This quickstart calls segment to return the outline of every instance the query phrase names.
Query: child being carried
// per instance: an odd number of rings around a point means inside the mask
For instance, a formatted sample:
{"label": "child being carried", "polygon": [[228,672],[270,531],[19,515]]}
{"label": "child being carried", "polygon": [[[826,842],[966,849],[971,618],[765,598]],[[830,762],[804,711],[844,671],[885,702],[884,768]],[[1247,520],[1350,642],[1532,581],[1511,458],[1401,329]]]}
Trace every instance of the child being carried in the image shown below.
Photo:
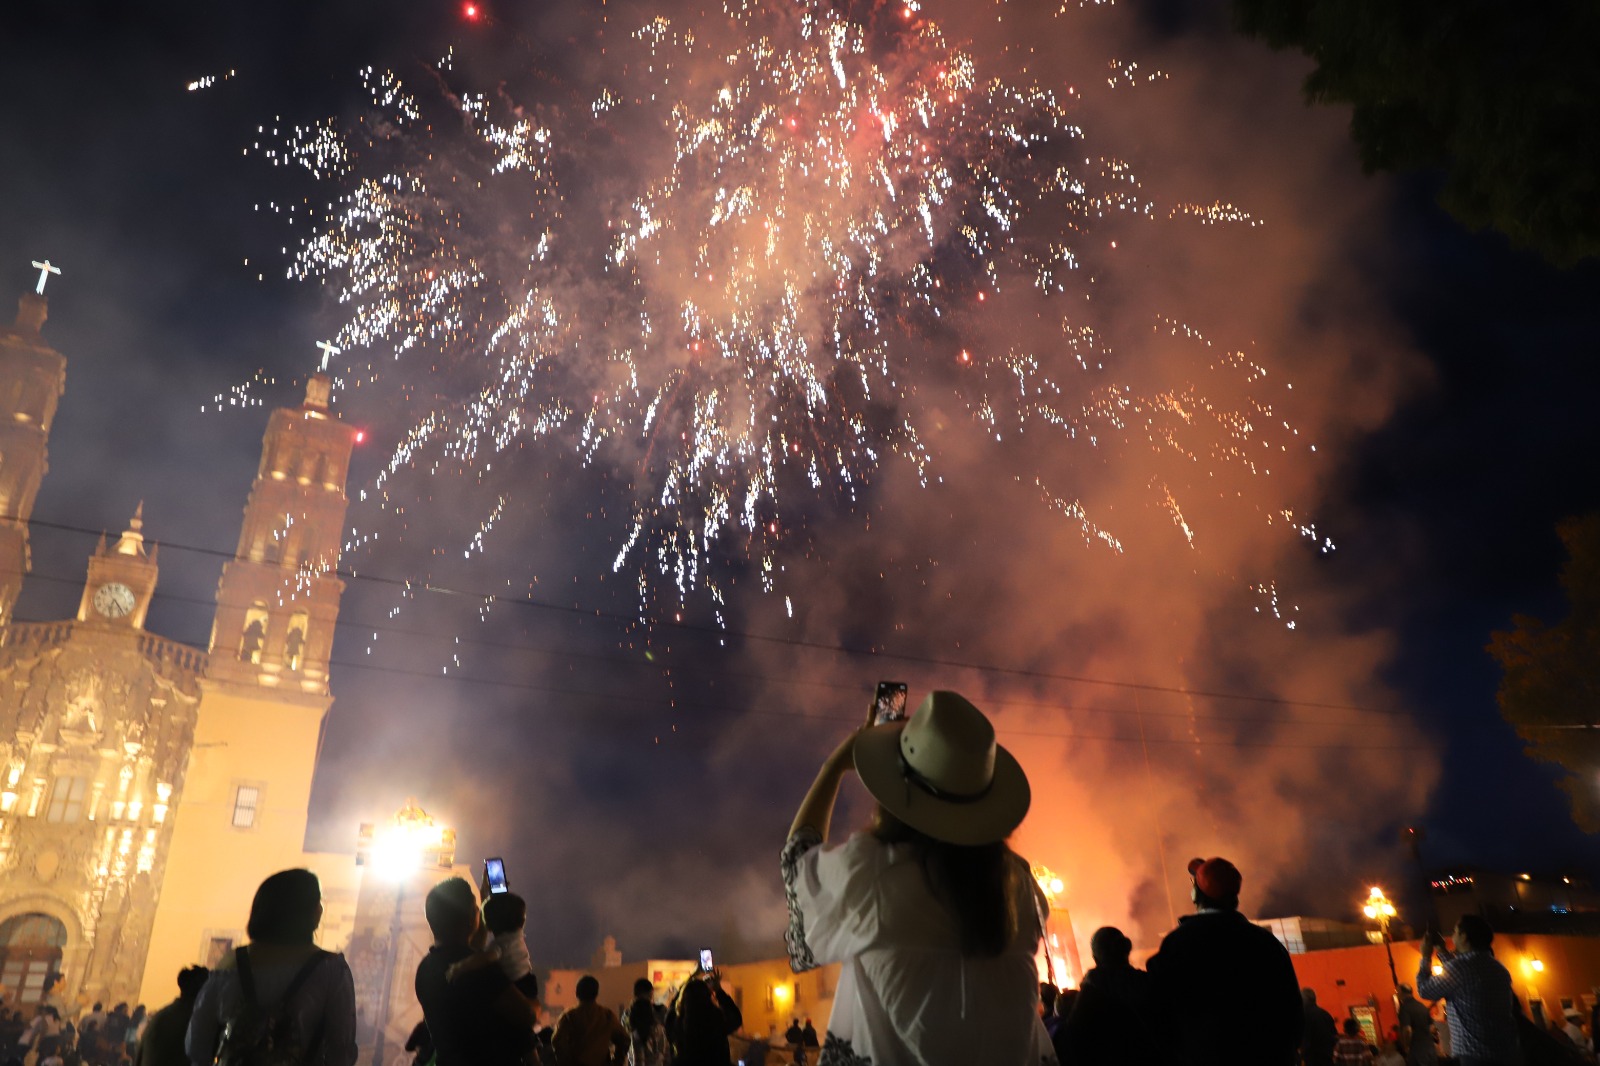
{"label": "child being carried", "polygon": [[531,1001],[538,1002],[538,982],[532,971],[530,955],[525,941],[526,903],[520,896],[510,892],[490,894],[482,906],[483,925],[480,934],[484,940],[474,954],[450,966],[446,972],[447,980],[454,981],[464,974],[497,963],[509,980]]}

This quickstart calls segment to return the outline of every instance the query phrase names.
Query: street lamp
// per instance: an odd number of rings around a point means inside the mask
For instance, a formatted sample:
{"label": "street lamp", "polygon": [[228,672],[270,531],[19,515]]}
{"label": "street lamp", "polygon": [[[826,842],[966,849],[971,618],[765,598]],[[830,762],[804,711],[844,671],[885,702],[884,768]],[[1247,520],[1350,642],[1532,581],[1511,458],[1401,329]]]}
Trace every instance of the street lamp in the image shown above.
{"label": "street lamp", "polygon": [[1060,988],[1068,988],[1071,976],[1066,960],[1055,955],[1052,949],[1060,946],[1057,937],[1051,928],[1051,913],[1057,909],[1059,899],[1065,888],[1064,880],[1045,865],[1033,865],[1031,871],[1045,903],[1042,932],[1044,943],[1046,975],[1050,982]]}
{"label": "street lamp", "polygon": [[1384,944],[1394,987],[1398,991],[1399,983],[1391,947],[1390,922],[1398,913],[1379,886],[1372,886],[1362,908],[1362,912],[1368,919],[1378,922],[1381,939]]}
{"label": "street lamp", "polygon": [[406,884],[431,854],[439,864],[445,864],[445,853],[453,853],[453,831],[441,827],[409,797],[405,805],[383,827],[362,826],[358,856],[384,880],[394,884],[395,894],[376,1020],[373,1066],[383,1066],[386,1053],[386,1037],[400,939],[403,931],[403,903]]}

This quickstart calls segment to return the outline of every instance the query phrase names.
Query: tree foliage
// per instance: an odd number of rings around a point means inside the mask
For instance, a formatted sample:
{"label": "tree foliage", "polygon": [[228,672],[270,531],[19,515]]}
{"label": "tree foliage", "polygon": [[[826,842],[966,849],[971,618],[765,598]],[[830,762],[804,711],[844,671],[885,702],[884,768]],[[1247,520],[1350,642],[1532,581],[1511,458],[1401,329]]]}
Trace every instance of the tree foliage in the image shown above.
{"label": "tree foliage", "polygon": [[1530,616],[1514,616],[1512,630],[1493,633],[1488,649],[1504,671],[1497,697],[1502,714],[1528,744],[1529,753],[1559,765],[1569,773],[1562,783],[1570,798],[1575,821],[1587,832],[1600,832],[1600,727],[1600,690],[1600,514],[1563,523],[1558,530],[1569,555],[1560,579],[1569,607],[1566,617],[1552,626]]}
{"label": "tree foliage", "polygon": [[1277,47],[1302,50],[1318,64],[1304,84],[1309,103],[1352,105],[1351,131],[1366,171],[1440,170],[1445,175],[1439,203],[1469,228],[1491,227],[1563,267],[1600,253],[1600,18],[1600,4],[1592,0],[1535,0],[1526,4],[1465,0],[1232,0],[1239,28]]}

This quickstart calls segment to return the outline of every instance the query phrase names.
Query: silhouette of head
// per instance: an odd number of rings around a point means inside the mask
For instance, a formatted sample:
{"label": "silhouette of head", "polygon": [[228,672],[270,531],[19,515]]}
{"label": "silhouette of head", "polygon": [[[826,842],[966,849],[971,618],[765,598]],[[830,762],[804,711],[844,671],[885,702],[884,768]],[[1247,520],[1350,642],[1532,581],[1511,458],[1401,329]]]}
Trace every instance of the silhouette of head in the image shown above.
{"label": "silhouette of head", "polygon": [[461,877],[453,877],[440,882],[433,887],[426,896],[424,906],[427,922],[436,940],[448,944],[465,942],[478,927],[479,913],[476,897],[470,884]]}
{"label": "silhouette of head", "polygon": [[599,982],[593,975],[586,975],[577,982],[575,993],[580,1002],[589,1003],[597,1000],[599,993]]}
{"label": "silhouette of head", "polygon": [[1233,863],[1223,858],[1215,857],[1210,859],[1195,858],[1188,864],[1188,870],[1193,880],[1192,897],[1198,908],[1217,910],[1236,910],[1243,877]]}
{"label": "silhouette of head", "polygon": [[209,970],[201,966],[192,966],[181,970],[177,976],[180,998],[186,1001],[191,1001],[196,998],[209,977]]}
{"label": "silhouette of head", "polygon": [[1107,926],[1096,930],[1091,937],[1091,954],[1097,966],[1114,966],[1127,964],[1132,948],[1131,940],[1124,935],[1120,929]]}
{"label": "silhouette of head", "polygon": [[1458,949],[1463,949],[1463,941],[1465,950],[1480,951],[1488,950],[1492,943],[1494,934],[1488,922],[1479,915],[1469,914],[1462,916],[1458,921],[1456,929],[1456,937]]}
{"label": "silhouette of head", "polygon": [[320,884],[315,874],[306,869],[291,869],[272,874],[262,882],[254,897],[247,926],[250,942],[285,946],[311,945],[322,915]]}
{"label": "silhouette of head", "polygon": [[482,913],[485,926],[492,932],[497,934],[514,932],[525,926],[527,909],[525,900],[513,892],[491,894],[483,904]]}

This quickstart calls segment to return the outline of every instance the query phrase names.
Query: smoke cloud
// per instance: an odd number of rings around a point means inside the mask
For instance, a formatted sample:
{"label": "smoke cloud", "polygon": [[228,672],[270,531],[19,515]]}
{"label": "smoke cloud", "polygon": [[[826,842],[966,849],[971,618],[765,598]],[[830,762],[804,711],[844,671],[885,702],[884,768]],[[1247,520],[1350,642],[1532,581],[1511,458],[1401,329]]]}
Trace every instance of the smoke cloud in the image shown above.
{"label": "smoke cloud", "polygon": [[[1302,67],[1205,24],[1152,27],[1130,8],[1097,4],[1064,12],[933,2],[925,9],[990,72],[1073,96],[1087,157],[1123,160],[1161,206],[1234,204],[1254,221],[1212,225],[1195,216],[1096,220],[1083,318],[1106,343],[1107,378],[1139,395],[1202,396],[1210,405],[1164,416],[1196,460],[1112,433],[1094,445],[1047,427],[986,424],[952,389],[926,389],[911,400],[932,460],[929,484],[893,453],[856,495],[789,496],[774,592],[762,591],[761,551],[716,563],[724,603],[651,594],[645,619],[635,573],[611,569],[633,513],[639,456],[625,449],[584,463],[558,441],[522,440],[492,475],[453,463],[399,470],[405,513],[382,512],[374,481],[386,455],[357,453],[350,580],[335,655],[335,695],[313,802],[312,847],[353,850],[357,823],[380,818],[410,796],[458,831],[463,862],[500,854],[530,907],[530,940],[541,963],[582,963],[608,933],[629,957],[682,954],[708,943],[729,961],[776,953],[784,922],[776,858],[793,811],[824,755],[862,716],[878,678],[961,690],[991,714],[1034,785],[1034,809],[1013,844],[1061,875],[1081,947],[1097,924],[1118,923],[1148,950],[1187,904],[1187,859],[1225,854],[1242,868],[1247,913],[1348,915],[1368,878],[1395,878],[1393,834],[1428,798],[1437,759],[1385,682],[1396,637],[1361,620],[1383,571],[1334,549],[1346,459],[1427,376],[1375,295],[1385,267],[1386,186],[1360,176],[1338,113],[1301,106]],[[297,402],[296,381],[342,316],[312,285],[282,290],[246,315],[205,315],[205,333],[174,345],[167,336],[241,276],[273,278],[306,222],[265,239],[225,220],[253,205],[220,195],[205,206],[207,243],[116,249],[101,227],[61,224],[65,277],[47,331],[72,361],[42,512],[114,527],[146,493],[148,529],[159,539],[231,549],[265,410],[198,413],[217,392],[268,367],[254,395],[271,404]],[[506,70],[506,95],[559,95],[615,80],[623,36],[657,11],[611,4],[604,36],[574,4],[460,49],[457,70]],[[380,440],[420,406],[460,399],[462,379],[416,374],[404,396],[386,382],[343,392],[342,414]],[[154,627],[200,642],[218,562],[163,546],[163,588],[188,598],[158,603]],[[223,129],[170,109],[110,143],[163,160],[192,157],[197,127],[232,160],[255,126]],[[984,313],[992,344],[1049,353],[1062,344],[1058,323],[1035,318],[1027,277],[1002,276],[1003,313]],[[35,569],[65,584],[30,586],[29,614],[53,618],[73,605],[88,543],[42,542]],[[622,143],[560,201],[577,215],[621,198],[637,163]],[[112,415],[133,395],[168,435],[140,434],[137,458],[164,475],[136,488],[101,460],[126,450],[131,431]],[[1254,412],[1271,447],[1244,464],[1212,453],[1216,413]],[[615,291],[580,280],[555,295],[592,316]],[[415,86],[443,43],[407,40],[402,74]],[[616,388],[615,365],[570,366],[569,389]],[[864,824],[870,804],[848,784],[836,831]],[[37,178],[11,176],[19,204],[51,201]],[[244,75],[184,101],[192,109],[250,86]],[[154,179],[122,194],[140,211],[165,188]],[[116,313],[93,323],[87,293],[98,283]],[[288,186],[248,187],[251,200],[295,202]],[[183,218],[183,185],[159,203]],[[505,496],[479,552],[473,538]],[[529,596],[542,608],[488,601]],[[409,590],[367,577],[413,578]]]}
{"label": "smoke cloud", "polygon": [[[783,916],[774,860],[793,809],[826,751],[861,716],[878,677],[961,690],[990,712],[1034,783],[1035,808],[1014,843],[1024,855],[1061,873],[1080,942],[1099,924],[1118,923],[1148,949],[1187,906],[1189,856],[1226,854],[1243,869],[1248,912],[1347,915],[1368,878],[1399,875],[1386,842],[1425,801],[1438,768],[1423,739],[1382,681],[1394,637],[1361,625],[1358,606],[1373,590],[1352,583],[1319,512],[1338,491],[1342,457],[1426,377],[1375,301],[1370,276],[1385,190],[1359,176],[1336,115],[1303,110],[1296,88],[1302,69],[1203,26],[1162,37],[1114,9],[1049,18],[1002,8],[972,18],[933,9],[991,70],[1077,94],[1089,153],[1125,161],[1161,204],[1236,205],[1259,225],[1098,221],[1089,312],[1117,381],[1144,396],[1198,389],[1207,411],[1248,412],[1265,396],[1277,434],[1261,456],[1228,463],[1200,447],[1189,465],[1124,438],[1088,446],[1037,427],[1000,434],[955,401],[918,410],[937,476],[924,486],[911,463],[889,456],[857,507],[826,498],[805,508],[806,551],[777,555],[777,593],[762,592],[756,563],[723,562],[726,632],[615,622],[638,609],[629,573],[610,574],[638,456],[611,457],[584,471],[560,452],[520,457],[512,497],[480,562],[410,561],[467,589],[526,593],[575,613],[494,606],[487,622],[424,594],[400,616],[469,635],[451,673],[522,679],[513,693],[459,684],[419,729],[374,742],[375,693],[390,683],[405,722],[417,718],[415,690],[369,677],[337,712],[323,788],[329,811],[349,811],[404,786],[461,828],[464,854],[504,853],[532,888],[535,938],[549,957],[576,962],[607,932],[632,956],[721,940],[725,957],[775,951]],[[470,539],[459,516],[483,514],[486,489],[466,478],[431,476],[428,504],[406,520],[405,545],[373,552],[376,568]],[[1061,342],[1053,321],[995,314],[993,343],[1044,351]],[[840,808],[839,831],[863,823],[870,807],[858,790]],[[532,654],[474,643],[486,639],[543,649]],[[1206,446],[1193,417],[1173,429]],[[877,650],[882,657],[826,651],[816,646]],[[709,620],[691,596],[687,621]]]}

